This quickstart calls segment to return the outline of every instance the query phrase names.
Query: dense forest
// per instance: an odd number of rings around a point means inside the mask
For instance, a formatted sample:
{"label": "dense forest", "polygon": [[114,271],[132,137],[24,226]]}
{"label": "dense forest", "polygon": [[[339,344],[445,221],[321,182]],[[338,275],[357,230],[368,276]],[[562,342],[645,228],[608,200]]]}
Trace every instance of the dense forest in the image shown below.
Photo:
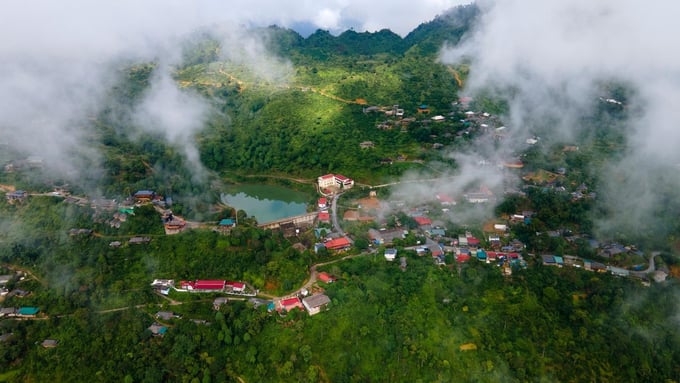
{"label": "dense forest", "polygon": [[[677,329],[679,287],[676,279],[644,286],[641,280],[576,269],[542,266],[538,253],[598,258],[588,239],[594,237],[596,221],[611,214],[599,197],[574,199],[572,192],[585,184],[584,194],[599,188],[602,168],[626,151],[624,124],[632,110],[595,101],[592,113],[581,117],[579,134],[568,141],[533,131],[541,141],[511,154],[523,162],[522,171],[502,170],[523,184],[521,191],[502,195],[491,209],[496,218],[531,210],[532,220],[515,228],[505,240],[521,240],[529,267],[515,267],[505,276],[495,264],[475,261],[459,265],[449,253],[443,267],[407,248],[425,238],[411,234],[395,244],[407,266],[384,261],[382,250],[370,251],[366,229],[381,227],[375,223],[356,223],[345,227],[356,239],[354,249],[340,254],[312,250],[317,239],[313,230],[291,237],[255,226],[244,211],[233,211],[240,224],[227,232],[204,227],[166,236],[158,210],[151,205],[139,206],[115,229],[111,224],[111,213],[70,202],[48,192],[67,181],[73,195],[124,200],[136,190],[149,188],[175,200],[171,210],[188,219],[210,223],[233,217],[231,208],[219,204],[223,184],[255,179],[309,186],[320,174],[339,172],[351,175],[359,184],[342,198],[365,198],[369,187],[416,172],[426,178],[454,172],[460,165],[451,153],[462,152],[483,132],[472,129],[459,102],[469,67],[442,64],[438,57],[442,44],[456,44],[477,20],[479,9],[472,5],[454,8],[402,37],[386,29],[369,34],[349,30],[336,36],[322,29],[305,38],[294,31],[274,26],[251,30],[291,68],[286,79],[264,78],[243,63],[222,58],[218,40],[206,33],[193,36],[183,47],[182,61],[173,68],[173,80],[182,88],[208,100],[212,107],[204,127],[194,134],[200,164],[191,164],[182,148],[159,133],[139,132],[131,115],[148,90],[158,63],[137,63],[117,69],[118,82],[109,92],[106,106],[87,125],[89,144],[102,152],[101,162],[76,185],[41,168],[2,172],[0,183],[36,193],[19,202],[0,200],[0,275],[22,272],[6,286],[31,293],[4,295],[0,307],[39,307],[36,319],[0,318],[0,343],[0,381],[117,382],[524,382],[528,381],[665,382],[680,380],[680,338]],[[303,286],[315,267],[338,278],[334,283],[317,282],[314,287],[331,298],[327,311],[311,317],[301,310],[278,313],[243,297],[214,309],[212,300],[220,294],[156,293],[149,285],[155,279],[223,279],[248,282],[263,300],[285,296]],[[633,221],[625,230],[603,234],[648,251],[659,251],[658,264],[676,268],[679,204],[672,190],[663,190],[665,197],[655,208],[659,220],[645,225]],[[508,110],[508,101],[481,95],[465,107],[503,116]],[[473,232],[485,241],[481,220],[446,225],[449,232]],[[387,226],[417,227],[414,219],[403,211],[387,218]],[[483,151],[501,151],[502,141],[494,137]],[[153,334],[148,328],[159,321],[168,331],[163,335]],[[157,311],[171,311],[178,316],[168,320],[156,318]],[[462,201],[457,209],[478,212],[481,208]],[[575,242],[549,232],[581,234]],[[0,153],[4,162],[21,156],[9,150]],[[624,89],[602,89],[624,101]],[[55,348],[40,346],[46,338],[59,341]],[[143,244],[129,243],[132,237],[148,238]]]}

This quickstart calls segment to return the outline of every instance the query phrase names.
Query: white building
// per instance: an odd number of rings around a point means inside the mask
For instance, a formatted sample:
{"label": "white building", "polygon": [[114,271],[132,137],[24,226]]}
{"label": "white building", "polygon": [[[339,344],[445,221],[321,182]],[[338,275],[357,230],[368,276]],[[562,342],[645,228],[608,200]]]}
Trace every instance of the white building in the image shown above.
{"label": "white building", "polygon": [[335,186],[336,181],[335,180],[335,176],[332,174],[329,174],[318,177],[318,184],[320,188],[326,188],[330,187]]}
{"label": "white building", "polygon": [[389,249],[385,249],[384,256],[387,261],[394,261],[396,257],[397,253],[397,249],[391,248],[387,248]]}

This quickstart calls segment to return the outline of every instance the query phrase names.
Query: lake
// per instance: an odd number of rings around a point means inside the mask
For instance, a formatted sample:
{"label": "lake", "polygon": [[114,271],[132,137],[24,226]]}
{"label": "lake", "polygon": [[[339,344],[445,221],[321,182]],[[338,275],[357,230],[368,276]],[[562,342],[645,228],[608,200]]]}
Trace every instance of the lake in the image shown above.
{"label": "lake", "polygon": [[253,216],[257,219],[258,223],[264,223],[292,216],[300,215],[306,213],[306,208],[311,196],[310,194],[289,189],[284,187],[272,185],[254,184],[243,184],[229,187],[221,195],[222,202],[239,210],[244,210],[249,216]]}

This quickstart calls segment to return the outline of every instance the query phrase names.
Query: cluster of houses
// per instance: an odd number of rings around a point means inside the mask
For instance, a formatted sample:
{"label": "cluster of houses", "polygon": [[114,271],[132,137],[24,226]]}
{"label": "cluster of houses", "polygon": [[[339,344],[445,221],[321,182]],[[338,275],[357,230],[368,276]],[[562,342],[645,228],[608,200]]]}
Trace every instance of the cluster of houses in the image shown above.
{"label": "cluster of houses", "polygon": [[28,196],[28,192],[27,192],[23,190],[17,190],[12,192],[6,193],[6,197],[7,201],[11,204],[19,202],[19,203],[24,201]]}
{"label": "cluster of houses", "polygon": [[7,317],[29,318],[33,318],[37,317],[41,310],[37,307],[27,306],[25,307],[0,307],[0,318]]}
{"label": "cluster of houses", "polygon": [[180,281],[178,288],[174,280],[164,279],[155,279],[150,286],[163,295],[168,295],[171,289],[178,292],[207,293],[222,293],[247,296],[253,296],[257,294],[245,283],[223,280],[210,280]]}
{"label": "cluster of houses", "polygon": [[296,309],[302,310],[306,310],[310,316],[317,314],[327,308],[328,305],[331,301],[327,295],[321,293],[303,297],[297,295],[275,301],[270,306],[270,311],[274,310],[280,313],[286,313]]}

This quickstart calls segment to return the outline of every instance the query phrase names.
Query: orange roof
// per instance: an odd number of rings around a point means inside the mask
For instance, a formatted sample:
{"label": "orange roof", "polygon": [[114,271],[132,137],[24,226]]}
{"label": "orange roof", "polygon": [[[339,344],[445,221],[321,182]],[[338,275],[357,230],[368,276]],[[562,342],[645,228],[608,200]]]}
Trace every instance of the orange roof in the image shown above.
{"label": "orange roof", "polygon": [[422,216],[417,216],[413,219],[420,225],[430,225],[432,224],[432,220],[426,217]]}
{"label": "orange roof", "polygon": [[346,237],[343,237],[339,238],[333,239],[325,243],[325,247],[330,250],[336,250],[345,248],[351,246],[351,244],[347,238]]}
{"label": "orange roof", "polygon": [[323,282],[328,283],[328,282],[332,282],[336,279],[332,277],[332,276],[325,272],[322,272],[318,274],[318,279]]}
{"label": "orange roof", "polygon": [[320,221],[328,221],[330,220],[330,216],[329,212],[325,211],[322,211],[321,213],[320,211],[318,217]]}

